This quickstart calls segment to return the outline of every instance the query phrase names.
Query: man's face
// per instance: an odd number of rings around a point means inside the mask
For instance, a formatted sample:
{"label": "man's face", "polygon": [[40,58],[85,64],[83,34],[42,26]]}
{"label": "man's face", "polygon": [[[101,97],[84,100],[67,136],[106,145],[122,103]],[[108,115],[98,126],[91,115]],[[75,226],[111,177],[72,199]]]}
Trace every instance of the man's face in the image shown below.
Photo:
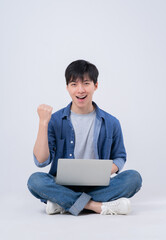
{"label": "man's face", "polygon": [[97,88],[98,87],[98,83],[94,84],[93,81],[90,80],[89,76],[85,75],[83,81],[80,79],[76,79],[76,81],[71,82],[67,85],[67,89],[72,99],[72,104],[75,109],[88,109],[91,105],[92,107],[92,99],[94,92]]}

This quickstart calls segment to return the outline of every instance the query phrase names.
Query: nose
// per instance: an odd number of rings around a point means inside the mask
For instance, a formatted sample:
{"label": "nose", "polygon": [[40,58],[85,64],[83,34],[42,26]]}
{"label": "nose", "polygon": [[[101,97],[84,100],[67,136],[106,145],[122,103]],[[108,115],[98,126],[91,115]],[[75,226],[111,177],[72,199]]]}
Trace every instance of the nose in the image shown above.
{"label": "nose", "polygon": [[82,83],[78,84],[78,92],[82,93],[83,91],[84,93],[85,89]]}

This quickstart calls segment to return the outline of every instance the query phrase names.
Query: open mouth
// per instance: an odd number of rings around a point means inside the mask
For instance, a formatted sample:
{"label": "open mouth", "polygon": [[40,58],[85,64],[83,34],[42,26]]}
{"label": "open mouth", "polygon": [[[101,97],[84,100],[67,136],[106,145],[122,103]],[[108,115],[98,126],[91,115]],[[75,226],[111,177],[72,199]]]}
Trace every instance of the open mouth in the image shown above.
{"label": "open mouth", "polygon": [[86,95],[84,96],[76,96],[77,98],[78,99],[82,100],[86,98],[88,96]]}

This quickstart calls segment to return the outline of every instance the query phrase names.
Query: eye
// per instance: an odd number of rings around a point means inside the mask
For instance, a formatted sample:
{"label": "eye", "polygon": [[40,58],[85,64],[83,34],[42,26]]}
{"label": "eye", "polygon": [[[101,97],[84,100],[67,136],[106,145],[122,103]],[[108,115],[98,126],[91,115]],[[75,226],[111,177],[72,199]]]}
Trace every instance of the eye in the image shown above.
{"label": "eye", "polygon": [[71,86],[76,86],[76,83],[72,83]]}
{"label": "eye", "polygon": [[85,85],[89,85],[90,83],[89,82],[85,82]]}

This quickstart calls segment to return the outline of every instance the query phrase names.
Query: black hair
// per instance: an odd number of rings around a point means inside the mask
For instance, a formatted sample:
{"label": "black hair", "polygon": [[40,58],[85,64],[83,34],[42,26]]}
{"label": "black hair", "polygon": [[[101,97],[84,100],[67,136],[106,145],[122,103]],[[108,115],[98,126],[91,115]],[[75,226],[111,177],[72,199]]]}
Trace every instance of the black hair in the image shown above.
{"label": "black hair", "polygon": [[83,81],[85,75],[87,74],[89,76],[90,80],[94,82],[95,85],[97,83],[97,79],[99,74],[98,70],[95,65],[87,61],[83,60],[76,60],[69,64],[65,71],[66,85],[67,85],[71,82],[76,81],[77,78],[81,79]]}

